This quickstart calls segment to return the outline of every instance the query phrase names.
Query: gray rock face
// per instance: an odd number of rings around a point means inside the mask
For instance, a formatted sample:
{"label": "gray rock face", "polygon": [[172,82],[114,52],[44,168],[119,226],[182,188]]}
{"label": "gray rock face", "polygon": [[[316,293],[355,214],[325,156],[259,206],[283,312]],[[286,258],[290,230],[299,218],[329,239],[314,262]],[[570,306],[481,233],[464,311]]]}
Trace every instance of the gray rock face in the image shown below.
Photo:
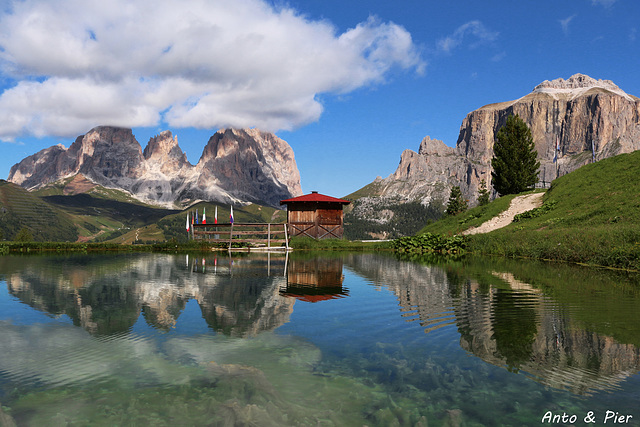
{"label": "gray rock face", "polygon": [[171,132],[166,131],[150,139],[143,152],[131,129],[101,126],[80,137],[67,149],[61,145],[48,148],[26,158],[11,168],[8,180],[28,189],[37,189],[61,179],[80,174],[96,184],[129,192],[136,198],[144,202],[168,206],[176,204],[188,204],[197,200],[218,201],[224,203],[247,203],[252,202],[279,207],[279,200],[302,195],[299,174],[292,149],[287,143],[272,134],[253,129],[219,131],[209,140],[197,165],[191,165]]}
{"label": "gray rock face", "polygon": [[[456,148],[449,148],[441,142],[428,137],[423,140],[418,151],[404,150],[396,173],[376,182],[379,196],[404,200],[420,200],[427,203],[434,198],[447,199],[452,186],[459,185],[466,198],[472,203],[476,201],[481,179],[485,180],[491,190],[491,162],[495,137],[509,115],[519,115],[530,127],[540,162],[539,187],[548,187],[553,179],[570,172],[592,161],[592,149],[596,160],[640,149],[640,99],[627,94],[609,80],[596,80],[586,75],[576,74],[567,80],[561,79],[546,81],[535,87],[531,93],[517,100],[484,106],[468,114],[462,122]],[[557,161],[553,162],[558,143]]]}

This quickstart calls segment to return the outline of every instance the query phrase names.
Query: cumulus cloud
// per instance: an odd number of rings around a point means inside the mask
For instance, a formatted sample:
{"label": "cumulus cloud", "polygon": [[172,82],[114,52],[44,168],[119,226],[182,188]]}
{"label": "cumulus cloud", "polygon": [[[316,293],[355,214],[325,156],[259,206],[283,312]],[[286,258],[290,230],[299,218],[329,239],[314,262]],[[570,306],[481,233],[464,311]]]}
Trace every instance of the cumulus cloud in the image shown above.
{"label": "cumulus cloud", "polygon": [[340,34],[330,22],[310,20],[290,8],[275,8],[261,0],[136,0],[24,0],[12,3],[11,10],[0,15],[0,79],[10,83],[0,95],[0,138],[7,140],[26,134],[70,137],[81,133],[98,124],[125,126],[155,126],[162,122],[172,127],[216,128],[257,126],[268,130],[291,129],[317,120],[323,111],[317,95],[347,93],[361,87],[385,82],[393,68],[423,72],[425,64],[409,33],[401,26],[371,18]]}
{"label": "cumulus cloud", "polygon": [[441,51],[448,53],[462,44],[465,38],[471,35],[474,40],[472,44],[472,48],[479,44],[493,41],[497,39],[498,33],[490,30],[480,21],[475,20],[466,23],[457,28],[451,35],[450,35],[437,41],[437,48]]}

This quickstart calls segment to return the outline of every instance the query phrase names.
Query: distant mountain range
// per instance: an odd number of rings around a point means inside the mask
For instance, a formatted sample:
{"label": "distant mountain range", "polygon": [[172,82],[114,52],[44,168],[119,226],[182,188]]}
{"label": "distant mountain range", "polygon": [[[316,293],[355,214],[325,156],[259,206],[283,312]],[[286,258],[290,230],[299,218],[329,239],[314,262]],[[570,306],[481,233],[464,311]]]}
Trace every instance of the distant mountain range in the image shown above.
{"label": "distant mountain range", "polygon": [[[420,144],[418,152],[407,149],[402,153],[397,170],[385,179],[379,178],[346,198],[353,201],[347,219],[353,223],[369,222],[372,230],[394,221],[394,213],[386,207],[402,203],[417,202],[427,205],[431,203],[446,203],[452,186],[460,186],[464,196],[473,205],[477,199],[480,183],[483,179],[491,191],[491,161],[495,136],[510,115],[518,114],[530,127],[541,165],[538,187],[548,187],[555,178],[566,174],[590,162],[640,149],[640,98],[627,94],[611,81],[594,79],[582,74],[576,74],[565,80],[561,78],[541,83],[530,93],[516,100],[487,105],[469,113],[462,122],[456,148],[449,147],[439,140],[425,137]],[[376,238],[394,233],[376,232]]]}
{"label": "distant mountain range", "polygon": [[[516,100],[487,105],[469,113],[463,121],[455,149],[428,136],[423,139],[417,152],[407,149],[402,153],[397,170],[386,178],[380,178],[345,198],[352,200],[345,217],[345,235],[350,238],[385,238],[415,233],[428,221],[438,218],[453,186],[459,186],[471,205],[475,204],[482,179],[491,190],[491,161],[495,136],[510,114],[518,114],[531,129],[541,165],[538,186],[548,187],[553,180],[590,162],[640,149],[640,99],[626,93],[611,81],[594,79],[577,73],[569,78],[542,82],[530,93]],[[197,164],[191,165],[170,130],[151,138],[143,150],[130,129],[100,126],[79,137],[67,148],[61,145],[50,147],[26,158],[11,168],[9,181],[43,196],[57,196],[47,200],[60,208],[71,202],[59,196],[71,196],[92,192],[93,196],[108,199],[112,197],[134,205],[139,202],[180,210],[200,201],[240,205],[255,204],[280,209],[279,200],[302,195],[299,173],[291,147],[275,135],[255,129],[228,129],[217,132],[209,139]],[[5,238],[15,234],[15,226],[6,228]],[[169,228],[178,236],[179,220]],[[5,207],[1,213],[7,218],[12,209]],[[86,224],[100,230],[101,224]]]}
{"label": "distant mountain range", "polygon": [[279,207],[279,201],[302,194],[299,174],[292,149],[287,143],[273,134],[255,129],[228,129],[217,132],[209,139],[197,164],[191,165],[170,130],[151,138],[143,151],[131,129],[100,126],[79,137],[67,149],[62,145],[52,146],[26,158],[11,168],[8,180],[29,190],[36,190],[66,179],[78,177],[72,182],[83,185],[71,191],[81,192],[78,188],[89,188],[93,185],[124,191],[139,201],[170,208],[187,206],[200,200],[232,204],[243,204],[255,203],[268,206]]}

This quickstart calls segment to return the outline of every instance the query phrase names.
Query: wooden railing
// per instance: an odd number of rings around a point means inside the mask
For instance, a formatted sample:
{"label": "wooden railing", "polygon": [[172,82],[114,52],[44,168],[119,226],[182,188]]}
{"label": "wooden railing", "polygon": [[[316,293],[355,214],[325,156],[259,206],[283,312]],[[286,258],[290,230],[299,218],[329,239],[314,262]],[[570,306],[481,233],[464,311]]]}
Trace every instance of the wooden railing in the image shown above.
{"label": "wooden railing", "polygon": [[278,249],[289,249],[289,240],[287,228],[287,224],[255,223],[221,223],[217,224],[192,224],[191,231],[191,238],[216,243],[227,243],[230,251],[233,243],[249,243],[255,248]]}
{"label": "wooden railing", "polygon": [[292,236],[305,235],[318,240],[325,238],[343,238],[343,228],[341,223],[334,224],[330,224],[315,222],[302,222],[289,222],[289,234]]}

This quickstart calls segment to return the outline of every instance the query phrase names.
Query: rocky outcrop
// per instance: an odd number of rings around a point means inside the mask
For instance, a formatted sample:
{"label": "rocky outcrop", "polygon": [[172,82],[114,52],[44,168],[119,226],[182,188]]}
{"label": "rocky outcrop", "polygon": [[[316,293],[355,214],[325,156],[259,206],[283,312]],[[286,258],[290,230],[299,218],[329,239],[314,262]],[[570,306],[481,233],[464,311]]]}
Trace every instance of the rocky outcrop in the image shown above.
{"label": "rocky outcrop", "polygon": [[293,150],[286,142],[272,134],[255,129],[228,129],[215,133],[207,143],[196,169],[198,177],[196,189],[205,193],[208,183],[214,181],[222,188],[234,188],[234,195],[240,199],[258,203],[260,200],[259,195],[270,194],[271,205],[280,206],[278,201],[302,194],[300,183],[300,175],[295,162]]}
{"label": "rocky outcrop", "polygon": [[530,127],[540,163],[539,187],[548,187],[553,179],[570,172],[592,161],[640,149],[640,99],[627,94],[612,82],[607,80],[597,80],[583,74],[576,74],[567,80],[558,79],[541,83],[529,94],[516,100],[484,106],[468,114],[462,123],[456,147],[448,147],[441,142],[428,137],[423,140],[417,153],[411,150],[405,150],[395,173],[384,179],[376,179],[374,196],[408,201],[417,200],[427,203],[436,197],[446,201],[452,186],[459,185],[464,195],[472,203],[476,201],[481,179],[485,180],[491,190],[491,161],[495,136],[510,115],[519,115]]}
{"label": "rocky outcrop", "polygon": [[216,201],[224,203],[255,203],[279,207],[279,201],[302,194],[299,174],[292,149],[286,142],[272,134],[254,129],[237,130],[233,129],[219,131],[209,140],[197,165],[191,165],[171,131],[165,131],[150,139],[143,152],[131,129],[102,126],[93,129],[85,135],[78,137],[68,149],[61,145],[48,148],[26,158],[11,168],[8,180],[28,189],[37,189],[64,178],[82,175],[84,179],[105,187],[125,190],[141,201],[167,206],[188,204],[197,200]]}

